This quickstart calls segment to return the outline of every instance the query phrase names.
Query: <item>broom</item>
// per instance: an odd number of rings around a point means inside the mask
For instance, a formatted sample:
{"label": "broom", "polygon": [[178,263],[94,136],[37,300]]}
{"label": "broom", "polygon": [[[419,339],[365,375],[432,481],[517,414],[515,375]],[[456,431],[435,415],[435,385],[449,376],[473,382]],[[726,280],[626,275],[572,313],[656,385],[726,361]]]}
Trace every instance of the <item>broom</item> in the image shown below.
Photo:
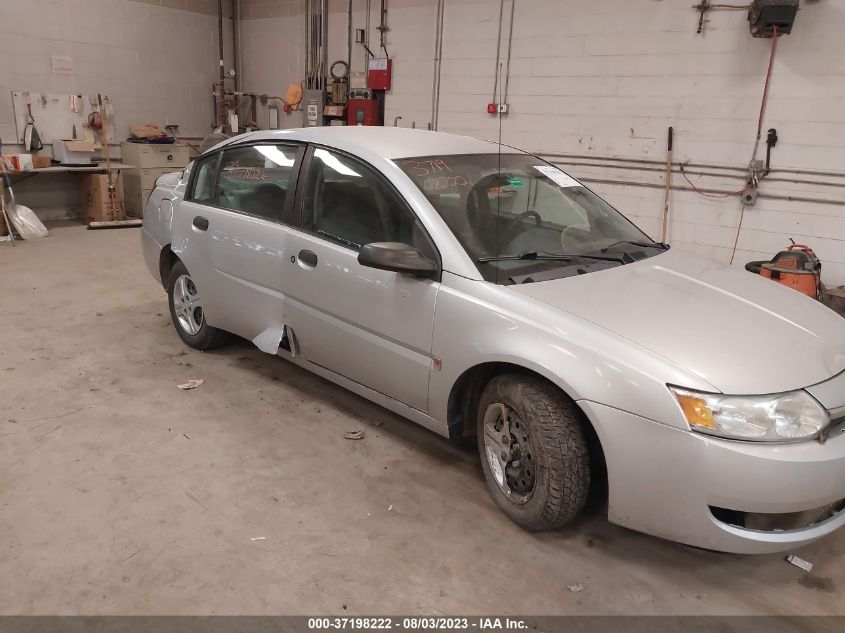
{"label": "broom", "polygon": [[101,129],[102,145],[105,151],[108,179],[108,195],[112,213],[113,220],[109,221],[90,222],[88,226],[89,230],[115,228],[133,228],[142,226],[143,223],[141,219],[128,219],[123,212],[122,206],[116,201],[116,187],[114,183],[113,175],[110,158],[110,154],[107,137],[107,114],[103,103],[102,96],[98,93],[98,99],[101,122]]}

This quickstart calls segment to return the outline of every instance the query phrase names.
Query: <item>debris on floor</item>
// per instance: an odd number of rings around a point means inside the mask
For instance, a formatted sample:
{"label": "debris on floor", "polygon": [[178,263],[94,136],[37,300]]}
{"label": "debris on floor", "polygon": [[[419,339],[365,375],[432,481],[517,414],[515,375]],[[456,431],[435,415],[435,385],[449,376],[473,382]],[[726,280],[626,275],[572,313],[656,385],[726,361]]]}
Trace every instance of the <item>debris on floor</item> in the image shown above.
{"label": "debris on floor", "polygon": [[795,555],[790,555],[786,557],[786,561],[797,567],[798,567],[809,573],[812,571],[814,565],[810,562],[803,559]]}
{"label": "debris on floor", "polygon": [[349,431],[344,434],[345,439],[355,440],[359,440],[364,439],[365,436],[364,431],[358,430]]}
{"label": "debris on floor", "polygon": [[392,511],[394,506],[391,503],[387,509],[388,511]]}
{"label": "debris on floor", "polygon": [[574,593],[583,591],[585,588],[582,584],[578,583],[580,584],[575,584],[568,587],[569,591]]}
{"label": "debris on floor", "polygon": [[191,390],[196,388],[200,386],[204,383],[204,379],[193,379],[181,384],[177,385],[179,389],[184,390]]}
{"label": "debris on floor", "polygon": [[254,537],[250,538],[250,541],[254,542],[257,541],[262,541],[266,540],[266,537],[264,536],[260,536],[258,537]]}

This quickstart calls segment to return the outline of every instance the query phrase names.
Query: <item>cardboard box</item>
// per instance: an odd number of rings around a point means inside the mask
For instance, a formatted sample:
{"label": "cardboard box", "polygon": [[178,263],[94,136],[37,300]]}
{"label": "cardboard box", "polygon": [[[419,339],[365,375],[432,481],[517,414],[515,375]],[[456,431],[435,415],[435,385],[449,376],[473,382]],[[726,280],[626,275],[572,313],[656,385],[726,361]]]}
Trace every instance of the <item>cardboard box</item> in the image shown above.
{"label": "cardboard box", "polygon": [[34,168],[37,169],[47,168],[52,166],[52,160],[50,156],[44,156],[32,155],[32,159]]}
{"label": "cardboard box", "polygon": [[[113,193],[108,191],[108,174],[90,174],[83,178],[81,186],[81,202],[83,219],[89,223],[93,222],[112,221],[116,219],[123,219],[124,214],[122,201],[123,195],[122,182],[118,175],[113,176],[115,189]],[[117,218],[113,211],[117,211]]]}
{"label": "cardboard box", "polygon": [[33,169],[33,162],[31,154],[9,154],[2,156],[6,170],[18,172],[25,171],[29,171]]}
{"label": "cardboard box", "polygon": [[74,140],[57,140],[53,142],[53,158],[62,164],[69,165],[91,165],[94,151],[94,144],[88,141]]}

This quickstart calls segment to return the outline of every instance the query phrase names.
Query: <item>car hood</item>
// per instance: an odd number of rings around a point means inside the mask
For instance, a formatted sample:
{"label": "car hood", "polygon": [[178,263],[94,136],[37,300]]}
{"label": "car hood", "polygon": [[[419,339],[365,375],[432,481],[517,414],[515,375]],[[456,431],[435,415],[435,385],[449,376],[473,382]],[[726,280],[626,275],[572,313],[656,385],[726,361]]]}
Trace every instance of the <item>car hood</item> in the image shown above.
{"label": "car hood", "polygon": [[514,291],[545,303],[594,323],[667,359],[702,378],[723,393],[744,394],[774,393],[801,388],[824,381],[845,370],[845,319],[816,301],[772,281],[673,249],[653,257],[630,264],[579,276],[508,287]]}

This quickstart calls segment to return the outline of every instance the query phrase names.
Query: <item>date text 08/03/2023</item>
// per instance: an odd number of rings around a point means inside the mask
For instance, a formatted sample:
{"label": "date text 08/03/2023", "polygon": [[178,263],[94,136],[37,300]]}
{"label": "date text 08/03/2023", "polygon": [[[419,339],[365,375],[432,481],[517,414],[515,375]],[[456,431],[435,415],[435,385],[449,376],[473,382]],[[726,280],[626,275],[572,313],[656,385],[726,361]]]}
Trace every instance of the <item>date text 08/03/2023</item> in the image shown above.
{"label": "date text 08/03/2023", "polygon": [[440,630],[456,631],[477,630],[523,630],[529,628],[525,621],[517,618],[499,617],[405,617],[400,619],[391,617],[346,617],[317,617],[308,619],[308,629],[313,630]]}

